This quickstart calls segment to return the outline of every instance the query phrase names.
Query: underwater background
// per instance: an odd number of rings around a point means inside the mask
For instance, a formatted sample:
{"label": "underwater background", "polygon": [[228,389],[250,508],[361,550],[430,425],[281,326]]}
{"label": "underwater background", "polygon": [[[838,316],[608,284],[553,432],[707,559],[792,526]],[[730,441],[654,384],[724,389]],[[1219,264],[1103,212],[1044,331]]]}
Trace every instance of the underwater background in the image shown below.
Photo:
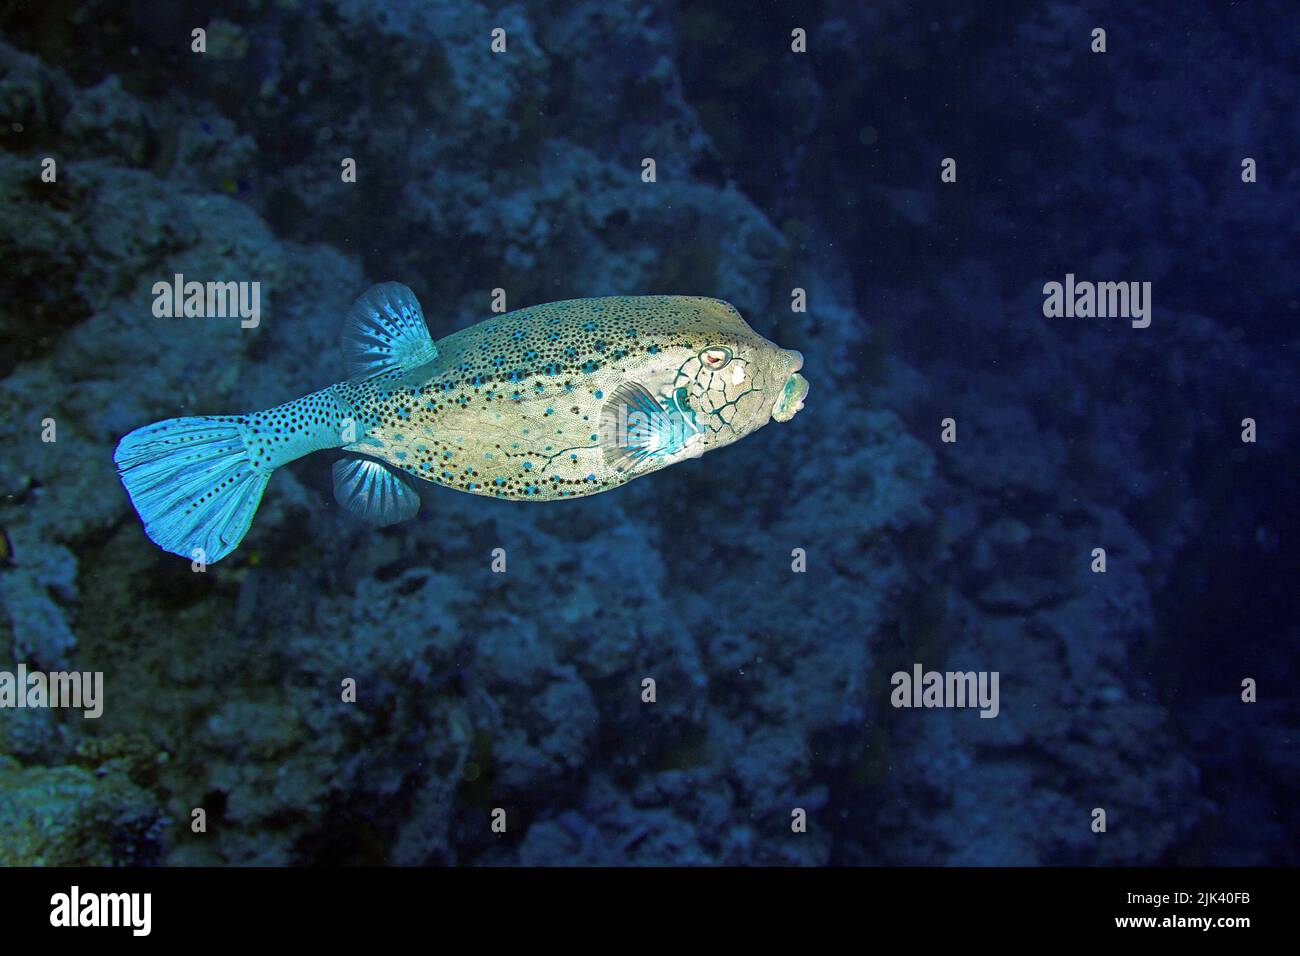
{"label": "underwater background", "polygon": [[[0,709],[0,864],[1295,864],[1300,861],[1297,483],[1300,20],[1291,4],[1005,2],[554,2],[7,0],[0,2],[0,603],[0,666],[104,672],[104,713]],[[162,418],[263,409],[343,378],[339,338],[347,305],[373,283],[394,279],[415,289],[436,339],[491,315],[492,289],[505,288],[511,308],[579,296],[662,292],[728,299],[761,335],[803,353],[812,392],[796,419],[606,495],[527,505],[426,488],[416,521],[373,531],[334,504],[328,453],[280,469],[240,550],[201,573],[148,541],[116,475],[112,450],[127,431]],[[1000,713],[891,707],[891,674],[914,668],[1000,673]],[[262,322],[153,316],[153,284],[173,277],[261,282]],[[1151,321],[1044,317],[1044,286],[1066,278],[1152,283]]]}

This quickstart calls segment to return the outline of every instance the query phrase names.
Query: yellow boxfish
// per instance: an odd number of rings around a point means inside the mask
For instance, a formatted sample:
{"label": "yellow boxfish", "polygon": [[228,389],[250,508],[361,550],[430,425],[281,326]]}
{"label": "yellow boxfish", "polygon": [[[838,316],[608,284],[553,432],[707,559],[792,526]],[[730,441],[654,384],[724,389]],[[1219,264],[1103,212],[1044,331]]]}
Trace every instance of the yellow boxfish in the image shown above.
{"label": "yellow boxfish", "polygon": [[358,297],[347,317],[342,340],[348,380],[268,410],[240,415],[175,418],[140,428],[123,437],[114,453],[120,477],[150,537],[161,549],[211,563],[230,553],[245,535],[273,470],[314,451],[341,448],[347,454],[333,466],[337,502],[375,525],[413,518],[421,502],[408,477],[463,491],[506,499],[545,501],[590,495],[738,440],[772,420],[787,421],[801,408],[808,389],[799,352],[780,348],[754,332],[730,304],[713,298],[663,295],[595,297],[541,304],[487,319],[434,343],[415,295],[401,283],[382,283]]}

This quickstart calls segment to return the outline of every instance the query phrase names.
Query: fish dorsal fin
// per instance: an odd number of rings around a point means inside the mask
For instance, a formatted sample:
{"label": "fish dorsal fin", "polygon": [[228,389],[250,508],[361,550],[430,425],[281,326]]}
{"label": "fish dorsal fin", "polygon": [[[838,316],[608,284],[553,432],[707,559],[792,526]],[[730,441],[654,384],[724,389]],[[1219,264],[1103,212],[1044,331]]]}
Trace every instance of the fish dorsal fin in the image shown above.
{"label": "fish dorsal fin", "polygon": [[365,380],[389,374],[401,373],[429,362],[439,354],[431,338],[417,298],[408,287],[395,281],[373,285],[355,301],[347,314],[342,341],[348,377],[355,380]]}
{"label": "fish dorsal fin", "polygon": [[383,464],[373,459],[354,457],[347,457],[335,462],[333,467],[334,495],[339,504],[368,522],[380,526],[393,524],[413,518],[420,508],[419,494],[402,478]]}

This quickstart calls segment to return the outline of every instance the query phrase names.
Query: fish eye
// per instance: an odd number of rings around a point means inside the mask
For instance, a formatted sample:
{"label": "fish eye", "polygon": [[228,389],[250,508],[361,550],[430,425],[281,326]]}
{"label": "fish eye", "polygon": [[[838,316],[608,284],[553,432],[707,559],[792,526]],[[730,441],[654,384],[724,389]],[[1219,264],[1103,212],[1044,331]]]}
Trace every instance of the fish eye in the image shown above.
{"label": "fish eye", "polygon": [[724,347],[714,347],[706,349],[699,353],[699,357],[704,367],[712,371],[716,371],[725,367],[732,360],[732,354],[730,350]]}

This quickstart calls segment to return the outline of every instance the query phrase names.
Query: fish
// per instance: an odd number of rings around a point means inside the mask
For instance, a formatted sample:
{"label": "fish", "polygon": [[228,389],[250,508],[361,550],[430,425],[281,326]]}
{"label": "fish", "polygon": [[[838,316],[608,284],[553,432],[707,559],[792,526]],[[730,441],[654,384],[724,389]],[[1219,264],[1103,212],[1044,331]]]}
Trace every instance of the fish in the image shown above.
{"label": "fish", "polygon": [[589,496],[734,443],[772,421],[787,422],[803,407],[809,388],[800,351],[780,348],[754,331],[731,304],[717,298],[674,295],[601,296],[546,303],[496,315],[434,341],[415,293],[398,282],[382,282],[355,300],[345,319],[342,343],[346,380],[281,405],[249,414],[179,417],[140,427],[121,438],[114,455],[118,474],[149,538],[165,551],[213,564],[235,550],[247,532],[274,470],[314,452],[342,449],[333,466],[334,497],[341,506],[373,526],[385,526],[416,517],[422,500],[416,488],[421,481],[472,494],[516,501],[552,501]]}

